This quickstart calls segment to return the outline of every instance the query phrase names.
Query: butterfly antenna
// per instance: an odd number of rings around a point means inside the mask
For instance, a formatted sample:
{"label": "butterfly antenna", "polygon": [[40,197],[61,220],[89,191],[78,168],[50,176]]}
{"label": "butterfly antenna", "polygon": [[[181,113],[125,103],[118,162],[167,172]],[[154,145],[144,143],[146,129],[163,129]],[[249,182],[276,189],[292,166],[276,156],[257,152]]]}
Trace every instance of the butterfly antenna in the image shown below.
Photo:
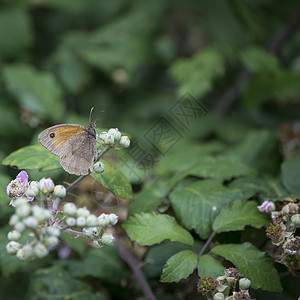
{"label": "butterfly antenna", "polygon": [[89,118],[89,123],[91,123],[91,117],[94,107],[92,107],[90,111]]}
{"label": "butterfly antenna", "polygon": [[93,122],[96,123],[99,118],[100,120],[100,114],[105,111],[103,110],[101,111],[96,114],[94,119]]}

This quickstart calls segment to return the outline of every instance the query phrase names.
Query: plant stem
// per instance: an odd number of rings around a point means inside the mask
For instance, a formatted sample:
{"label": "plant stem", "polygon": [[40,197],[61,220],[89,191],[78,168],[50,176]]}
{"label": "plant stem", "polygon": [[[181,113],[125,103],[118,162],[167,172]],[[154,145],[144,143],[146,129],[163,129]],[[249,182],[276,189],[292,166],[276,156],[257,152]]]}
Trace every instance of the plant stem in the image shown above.
{"label": "plant stem", "polygon": [[202,256],[204,253],[206,249],[216,234],[217,233],[213,231],[209,238],[208,239],[205,244],[202,248],[201,251],[200,251],[198,256]]}
{"label": "plant stem", "polygon": [[146,299],[149,300],[156,300],[156,299],[144,275],[139,266],[139,261],[126,249],[120,244],[120,240],[116,235],[115,237],[116,243],[119,254],[122,259],[126,262],[133,272],[135,278],[139,283],[142,290]]}

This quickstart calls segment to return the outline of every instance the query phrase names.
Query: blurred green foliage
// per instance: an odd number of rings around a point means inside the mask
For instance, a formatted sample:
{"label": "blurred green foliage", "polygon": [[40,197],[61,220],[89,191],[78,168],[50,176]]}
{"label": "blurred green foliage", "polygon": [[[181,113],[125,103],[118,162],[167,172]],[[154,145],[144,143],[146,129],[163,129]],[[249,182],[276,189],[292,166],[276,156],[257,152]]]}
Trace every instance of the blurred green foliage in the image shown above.
{"label": "blurred green foliage", "polygon": [[[158,211],[174,215],[178,223],[190,230],[196,242],[209,236],[216,214],[232,200],[259,199],[283,200],[286,196],[300,193],[299,169],[300,165],[299,155],[289,155],[300,150],[299,118],[300,100],[300,32],[296,30],[271,54],[267,48],[289,24],[299,2],[294,0],[284,2],[277,0],[204,0],[174,1],[114,0],[110,1],[88,0],[81,1],[65,0],[0,0],[0,161],[14,151],[31,144],[32,152],[26,154],[32,166],[36,166],[34,159],[45,164],[44,172],[30,171],[30,179],[52,176],[61,181],[66,180],[61,171],[52,172],[59,164],[45,160],[34,152],[38,132],[49,126],[60,123],[78,123],[87,126],[89,111],[94,105],[98,129],[116,127],[132,137],[132,145],[137,144],[159,160],[152,172],[137,163],[137,157],[122,152],[109,155],[111,171],[116,164],[122,170],[115,179],[101,177],[100,182],[122,198],[130,199],[131,189],[127,180],[131,182],[136,193],[130,203],[129,214]],[[6,166],[0,166],[0,212],[1,232],[0,263],[1,273],[0,294],[7,299],[109,299],[138,299],[142,294],[138,287],[130,283],[131,275],[119,260],[116,249],[89,250],[81,257],[84,252],[81,240],[65,241],[75,250],[70,257],[60,261],[55,250],[47,259],[25,264],[7,255],[5,249],[8,219],[11,212],[6,195],[6,185],[19,171]],[[169,241],[152,247],[144,257],[147,263],[143,268],[158,299],[172,299],[183,291],[183,282],[176,285],[159,283],[159,277],[167,260],[163,281],[168,281],[168,269],[181,260],[181,252],[190,249]],[[144,134],[162,116],[166,117],[183,137],[166,155],[160,155],[145,139]],[[187,130],[170,115],[170,109],[185,93],[189,93],[208,109],[208,115],[202,118],[194,118]],[[240,251],[251,251],[261,259],[261,251],[246,243],[235,247],[229,243],[244,241],[247,232],[240,232],[235,236],[231,231],[222,237],[228,245],[222,245],[214,251],[229,260],[230,252],[226,247],[233,247],[233,262],[240,259]],[[288,276],[286,281],[282,281],[284,293],[280,295],[263,291],[254,292],[257,299],[294,299],[299,296],[292,277]],[[267,260],[268,271],[275,279],[270,282],[264,279],[264,288],[275,293],[281,290],[274,269]],[[236,94],[226,111],[217,109],[227,101],[225,95],[228,90]],[[259,244],[259,229],[252,228],[249,234],[253,245]],[[210,257],[203,260],[217,272],[220,266]],[[282,123],[291,123],[289,132],[281,130]],[[199,214],[210,211],[212,206],[217,206],[213,214],[206,213],[200,221]],[[84,203],[86,195],[84,190],[77,198]],[[191,272],[191,268],[181,270],[184,278]],[[280,272],[287,271],[281,265],[275,265]],[[204,264],[198,269],[207,274]],[[252,272],[253,265],[249,262],[248,272]],[[216,110],[227,117],[215,115]],[[178,281],[179,275],[169,281]],[[199,297],[192,293],[189,299]]]}

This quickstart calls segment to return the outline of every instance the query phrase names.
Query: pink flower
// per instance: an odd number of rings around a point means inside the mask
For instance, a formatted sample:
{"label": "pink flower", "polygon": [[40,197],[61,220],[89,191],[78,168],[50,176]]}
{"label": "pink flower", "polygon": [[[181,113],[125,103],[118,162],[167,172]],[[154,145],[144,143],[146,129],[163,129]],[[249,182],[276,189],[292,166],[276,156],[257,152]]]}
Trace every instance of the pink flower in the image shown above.
{"label": "pink flower", "polygon": [[257,206],[257,207],[260,212],[264,212],[267,213],[271,212],[275,210],[275,204],[271,201],[265,201],[259,206]]}
{"label": "pink flower", "polygon": [[[13,199],[16,200],[16,199],[22,197],[24,194],[28,199],[30,201],[31,201],[35,198],[33,197],[29,197],[26,193],[28,186],[28,175],[25,171],[21,171],[16,177],[17,178],[13,180],[8,184],[7,189],[7,193],[8,197]],[[10,204],[10,205],[15,206],[15,201],[11,201]]]}

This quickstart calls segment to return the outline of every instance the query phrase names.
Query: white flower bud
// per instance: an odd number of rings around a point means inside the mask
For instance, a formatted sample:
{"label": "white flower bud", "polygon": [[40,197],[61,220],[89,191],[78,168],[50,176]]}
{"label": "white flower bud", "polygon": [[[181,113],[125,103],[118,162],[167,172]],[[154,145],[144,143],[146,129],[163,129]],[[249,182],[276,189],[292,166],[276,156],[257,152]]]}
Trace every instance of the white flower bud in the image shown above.
{"label": "white flower bud", "polygon": [[18,222],[14,225],[14,229],[19,232],[20,232],[20,233],[24,231],[26,227],[24,223],[22,222]]}
{"label": "white flower bud", "polygon": [[83,228],[83,234],[88,237],[92,237],[93,235],[97,234],[97,227],[91,227],[87,228]]}
{"label": "white flower bud", "polygon": [[33,251],[36,256],[36,257],[41,258],[47,256],[49,252],[47,248],[44,244],[40,243],[38,243],[34,246]]}
{"label": "white flower bud", "polygon": [[300,214],[296,214],[291,217],[291,221],[295,227],[300,227]]}
{"label": "white flower bud", "polygon": [[9,232],[7,236],[10,241],[16,241],[20,239],[21,237],[21,233],[15,230],[13,230]]}
{"label": "white flower bud", "polygon": [[226,276],[226,280],[229,285],[232,286],[234,285],[236,281],[235,277],[232,277]]}
{"label": "white flower bud", "polygon": [[121,137],[121,134],[119,130],[117,129],[119,128],[111,128],[110,130],[109,128],[108,134],[109,134],[113,137],[115,141],[119,141]]}
{"label": "white flower bud", "polygon": [[104,233],[101,238],[100,241],[102,244],[107,245],[109,246],[114,244],[115,240],[115,239],[111,233]]}
{"label": "white flower bud", "polygon": [[25,245],[22,249],[18,250],[17,254],[16,254],[19,259],[25,261],[23,260],[32,259],[34,257],[33,252],[32,246],[30,245]]}
{"label": "white flower bud", "polygon": [[86,217],[90,215],[90,211],[85,207],[84,207],[77,209],[77,216],[80,217]]}
{"label": "white flower bud", "polygon": [[251,285],[251,281],[249,279],[245,278],[241,278],[239,281],[239,286],[240,290],[245,290],[249,289]]}
{"label": "white flower bud", "polygon": [[49,220],[52,216],[52,214],[50,210],[44,209],[43,208],[42,214],[42,218],[45,220]]}
{"label": "white flower bud", "polygon": [[64,205],[63,210],[65,215],[70,216],[75,216],[77,211],[77,209],[74,203],[67,203],[65,204]]}
{"label": "white flower bud", "polygon": [[105,169],[105,167],[104,163],[103,163],[99,161],[97,162],[93,165],[93,168],[94,172],[98,173],[102,173]]}
{"label": "white flower bud", "polygon": [[78,226],[82,227],[86,225],[86,218],[81,216],[77,218],[76,221],[77,226]]}
{"label": "white flower bud", "polygon": [[60,230],[56,227],[51,226],[53,227],[49,227],[47,228],[47,232],[50,236],[54,236],[59,237],[60,235]]}
{"label": "white flower bud", "polygon": [[34,186],[30,185],[27,190],[26,193],[27,196],[32,197],[36,197],[39,193],[39,188],[37,186],[33,185]]}
{"label": "white flower bud", "polygon": [[38,188],[39,190],[39,182],[37,181],[31,181],[29,187]]}
{"label": "white flower bud", "polygon": [[108,133],[104,131],[99,134],[99,139],[103,140],[107,137]]}
{"label": "white flower bud", "polygon": [[37,219],[38,218],[32,217],[34,216],[30,216],[26,218],[23,221],[26,226],[30,228],[34,228],[38,227],[39,223]]}
{"label": "white flower bud", "polygon": [[99,226],[106,227],[107,227],[110,223],[109,215],[108,215],[104,213],[102,213],[99,217],[98,215]]}
{"label": "white flower bud", "polygon": [[23,218],[29,216],[31,212],[31,208],[29,204],[27,202],[26,204],[18,205],[16,208],[16,214],[17,214],[19,218]]}
{"label": "white flower bud", "polygon": [[16,214],[14,214],[10,216],[9,225],[12,225],[10,226],[17,224],[15,223],[19,222],[20,219],[19,218]]}
{"label": "white flower bud", "polygon": [[213,300],[224,300],[225,297],[223,293],[217,292],[219,293],[217,293],[214,295]]}
{"label": "white flower bud", "polygon": [[284,206],[281,211],[284,215],[288,215],[289,213],[289,205],[288,204]]}
{"label": "white flower bud", "polygon": [[29,207],[28,200],[29,199],[22,197],[20,198],[19,198],[15,200],[15,206],[17,207],[25,205],[28,205]]}
{"label": "white flower bud", "polygon": [[54,189],[54,183],[52,179],[50,178],[42,178],[39,182],[39,187],[40,191],[44,193],[45,194],[53,191]]}
{"label": "white flower bud", "polygon": [[43,220],[43,208],[40,207],[36,205],[34,205],[33,207],[32,205],[31,211],[32,209],[32,213],[34,217],[41,221]]}
{"label": "white flower bud", "polygon": [[69,226],[74,226],[76,223],[76,219],[72,217],[68,217],[67,219],[66,217],[66,224]]}
{"label": "white flower bud", "polygon": [[110,214],[109,215],[110,225],[114,226],[115,225],[117,224],[118,220],[118,216],[116,214],[112,213]]}
{"label": "white flower bud", "polygon": [[90,227],[99,226],[99,221],[97,217],[95,215],[91,214],[86,218],[86,225]]}
{"label": "white flower bud", "polygon": [[60,185],[56,185],[54,188],[54,195],[58,197],[62,198],[66,196],[66,188],[64,186]]}
{"label": "white flower bud", "polygon": [[112,135],[108,134],[104,137],[103,141],[105,145],[113,145],[114,143],[114,137]]}
{"label": "white flower bud", "polygon": [[119,145],[123,148],[128,148],[130,145],[130,139],[126,136],[122,136],[119,142]]}
{"label": "white flower bud", "polygon": [[22,246],[20,243],[14,241],[10,241],[6,246],[6,250],[8,254],[16,254],[18,251],[19,250],[23,247]]}
{"label": "white flower bud", "polygon": [[59,239],[55,236],[50,236],[46,238],[45,241],[47,246],[52,247],[57,246],[59,242]]}

